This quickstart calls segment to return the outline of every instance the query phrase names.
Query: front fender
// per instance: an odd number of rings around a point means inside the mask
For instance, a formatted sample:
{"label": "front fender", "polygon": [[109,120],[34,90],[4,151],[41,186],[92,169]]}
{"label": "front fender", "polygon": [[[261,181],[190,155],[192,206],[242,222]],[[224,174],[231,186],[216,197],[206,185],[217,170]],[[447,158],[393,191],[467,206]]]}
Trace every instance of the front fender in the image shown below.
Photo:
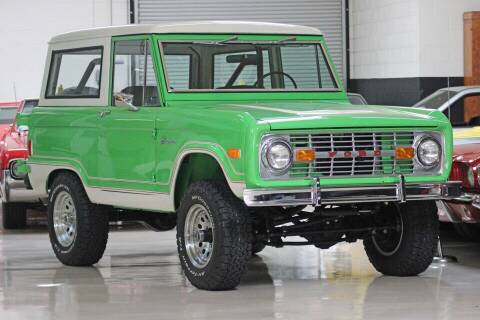
{"label": "front fender", "polygon": [[212,156],[217,162],[222,170],[225,177],[233,193],[238,197],[242,197],[245,186],[244,177],[244,173],[240,171],[241,163],[242,159],[232,159],[228,157],[227,151],[219,144],[212,142],[193,141],[186,144],[182,147],[178,153],[173,174],[173,179],[170,190],[173,195],[177,178],[182,162],[186,156],[197,153],[206,154]]}

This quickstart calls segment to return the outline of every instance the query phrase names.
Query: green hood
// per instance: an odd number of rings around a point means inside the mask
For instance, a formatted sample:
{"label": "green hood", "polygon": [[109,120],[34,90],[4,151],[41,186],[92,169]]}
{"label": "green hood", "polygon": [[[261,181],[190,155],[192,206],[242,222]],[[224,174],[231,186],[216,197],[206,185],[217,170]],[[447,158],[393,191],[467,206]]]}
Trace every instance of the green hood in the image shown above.
{"label": "green hood", "polygon": [[248,103],[243,101],[236,103],[225,103],[209,107],[217,110],[246,113],[253,117],[259,123],[268,123],[272,130],[291,129],[336,128],[346,127],[350,128],[381,127],[434,127],[447,121],[441,113],[430,110],[407,107],[394,107],[363,105],[353,105],[345,102],[331,101],[301,101]]}

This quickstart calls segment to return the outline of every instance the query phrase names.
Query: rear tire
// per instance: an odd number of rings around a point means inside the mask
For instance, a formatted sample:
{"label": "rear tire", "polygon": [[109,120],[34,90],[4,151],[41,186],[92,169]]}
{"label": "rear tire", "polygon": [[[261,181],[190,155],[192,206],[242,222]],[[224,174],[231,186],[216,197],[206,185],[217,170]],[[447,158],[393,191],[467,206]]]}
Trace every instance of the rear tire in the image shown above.
{"label": "rear tire", "polygon": [[197,288],[209,290],[226,290],[236,288],[247,268],[247,264],[251,256],[251,224],[248,210],[242,202],[233,195],[226,183],[214,181],[200,181],[192,184],[184,196],[178,209],[177,236],[177,246],[181,264],[187,278]]}
{"label": "rear tire", "polygon": [[438,239],[438,224],[437,209],[434,201],[413,201],[398,205],[392,204],[386,207],[385,215],[388,215],[392,220],[400,221],[401,227],[399,233],[397,227],[397,235],[381,234],[373,235],[364,241],[365,249],[370,261],[377,270],[385,275],[398,276],[414,276],[425,271],[432,262]]}
{"label": "rear tire", "polygon": [[26,213],[27,208],[24,203],[14,203],[2,202],[2,214],[3,228],[7,230],[10,229],[22,229],[26,227],[27,223],[27,211]]}
{"label": "rear tire", "polygon": [[102,211],[100,206],[91,203],[88,198],[81,182],[77,176],[71,173],[60,173],[54,180],[51,186],[48,202],[48,227],[51,244],[56,256],[63,264],[71,266],[89,266],[98,262],[103,255],[107,244],[109,227],[108,222],[108,214]]}
{"label": "rear tire", "polygon": [[476,223],[453,223],[454,228],[457,233],[464,238],[471,241],[480,242],[480,224]]}

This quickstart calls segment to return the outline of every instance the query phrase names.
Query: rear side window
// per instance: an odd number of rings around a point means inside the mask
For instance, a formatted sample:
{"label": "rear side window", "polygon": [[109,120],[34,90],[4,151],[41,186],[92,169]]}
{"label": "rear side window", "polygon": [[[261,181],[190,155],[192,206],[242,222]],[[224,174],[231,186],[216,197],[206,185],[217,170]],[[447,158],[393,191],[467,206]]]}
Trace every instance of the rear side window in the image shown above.
{"label": "rear side window", "polygon": [[55,51],[52,52],[52,57],[47,85],[46,98],[99,98],[100,93],[102,62],[102,47],[92,47],[90,48],[84,48]]}

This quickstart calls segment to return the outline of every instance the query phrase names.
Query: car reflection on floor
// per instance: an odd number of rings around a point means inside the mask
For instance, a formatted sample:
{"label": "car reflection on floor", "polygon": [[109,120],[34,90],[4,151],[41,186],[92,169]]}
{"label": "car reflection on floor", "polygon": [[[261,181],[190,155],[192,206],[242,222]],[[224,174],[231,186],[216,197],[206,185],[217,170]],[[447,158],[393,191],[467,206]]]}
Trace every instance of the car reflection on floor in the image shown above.
{"label": "car reflection on floor", "polygon": [[441,318],[470,319],[477,316],[480,293],[480,246],[456,240],[454,232],[446,235],[445,253],[457,255],[460,263],[443,265],[434,264],[420,277],[400,278],[380,276],[368,262],[361,241],[354,244],[339,244],[327,250],[308,247],[267,248],[251,260],[248,273],[237,290],[222,292],[209,292],[196,289],[187,282],[181,271],[176,250],[174,232],[157,233],[138,229],[112,231],[105,256],[96,267],[77,268],[62,266],[54,257],[45,231],[42,227],[18,232],[0,232],[0,319],[46,318],[69,319],[311,319],[333,318],[344,319],[428,319]]}

